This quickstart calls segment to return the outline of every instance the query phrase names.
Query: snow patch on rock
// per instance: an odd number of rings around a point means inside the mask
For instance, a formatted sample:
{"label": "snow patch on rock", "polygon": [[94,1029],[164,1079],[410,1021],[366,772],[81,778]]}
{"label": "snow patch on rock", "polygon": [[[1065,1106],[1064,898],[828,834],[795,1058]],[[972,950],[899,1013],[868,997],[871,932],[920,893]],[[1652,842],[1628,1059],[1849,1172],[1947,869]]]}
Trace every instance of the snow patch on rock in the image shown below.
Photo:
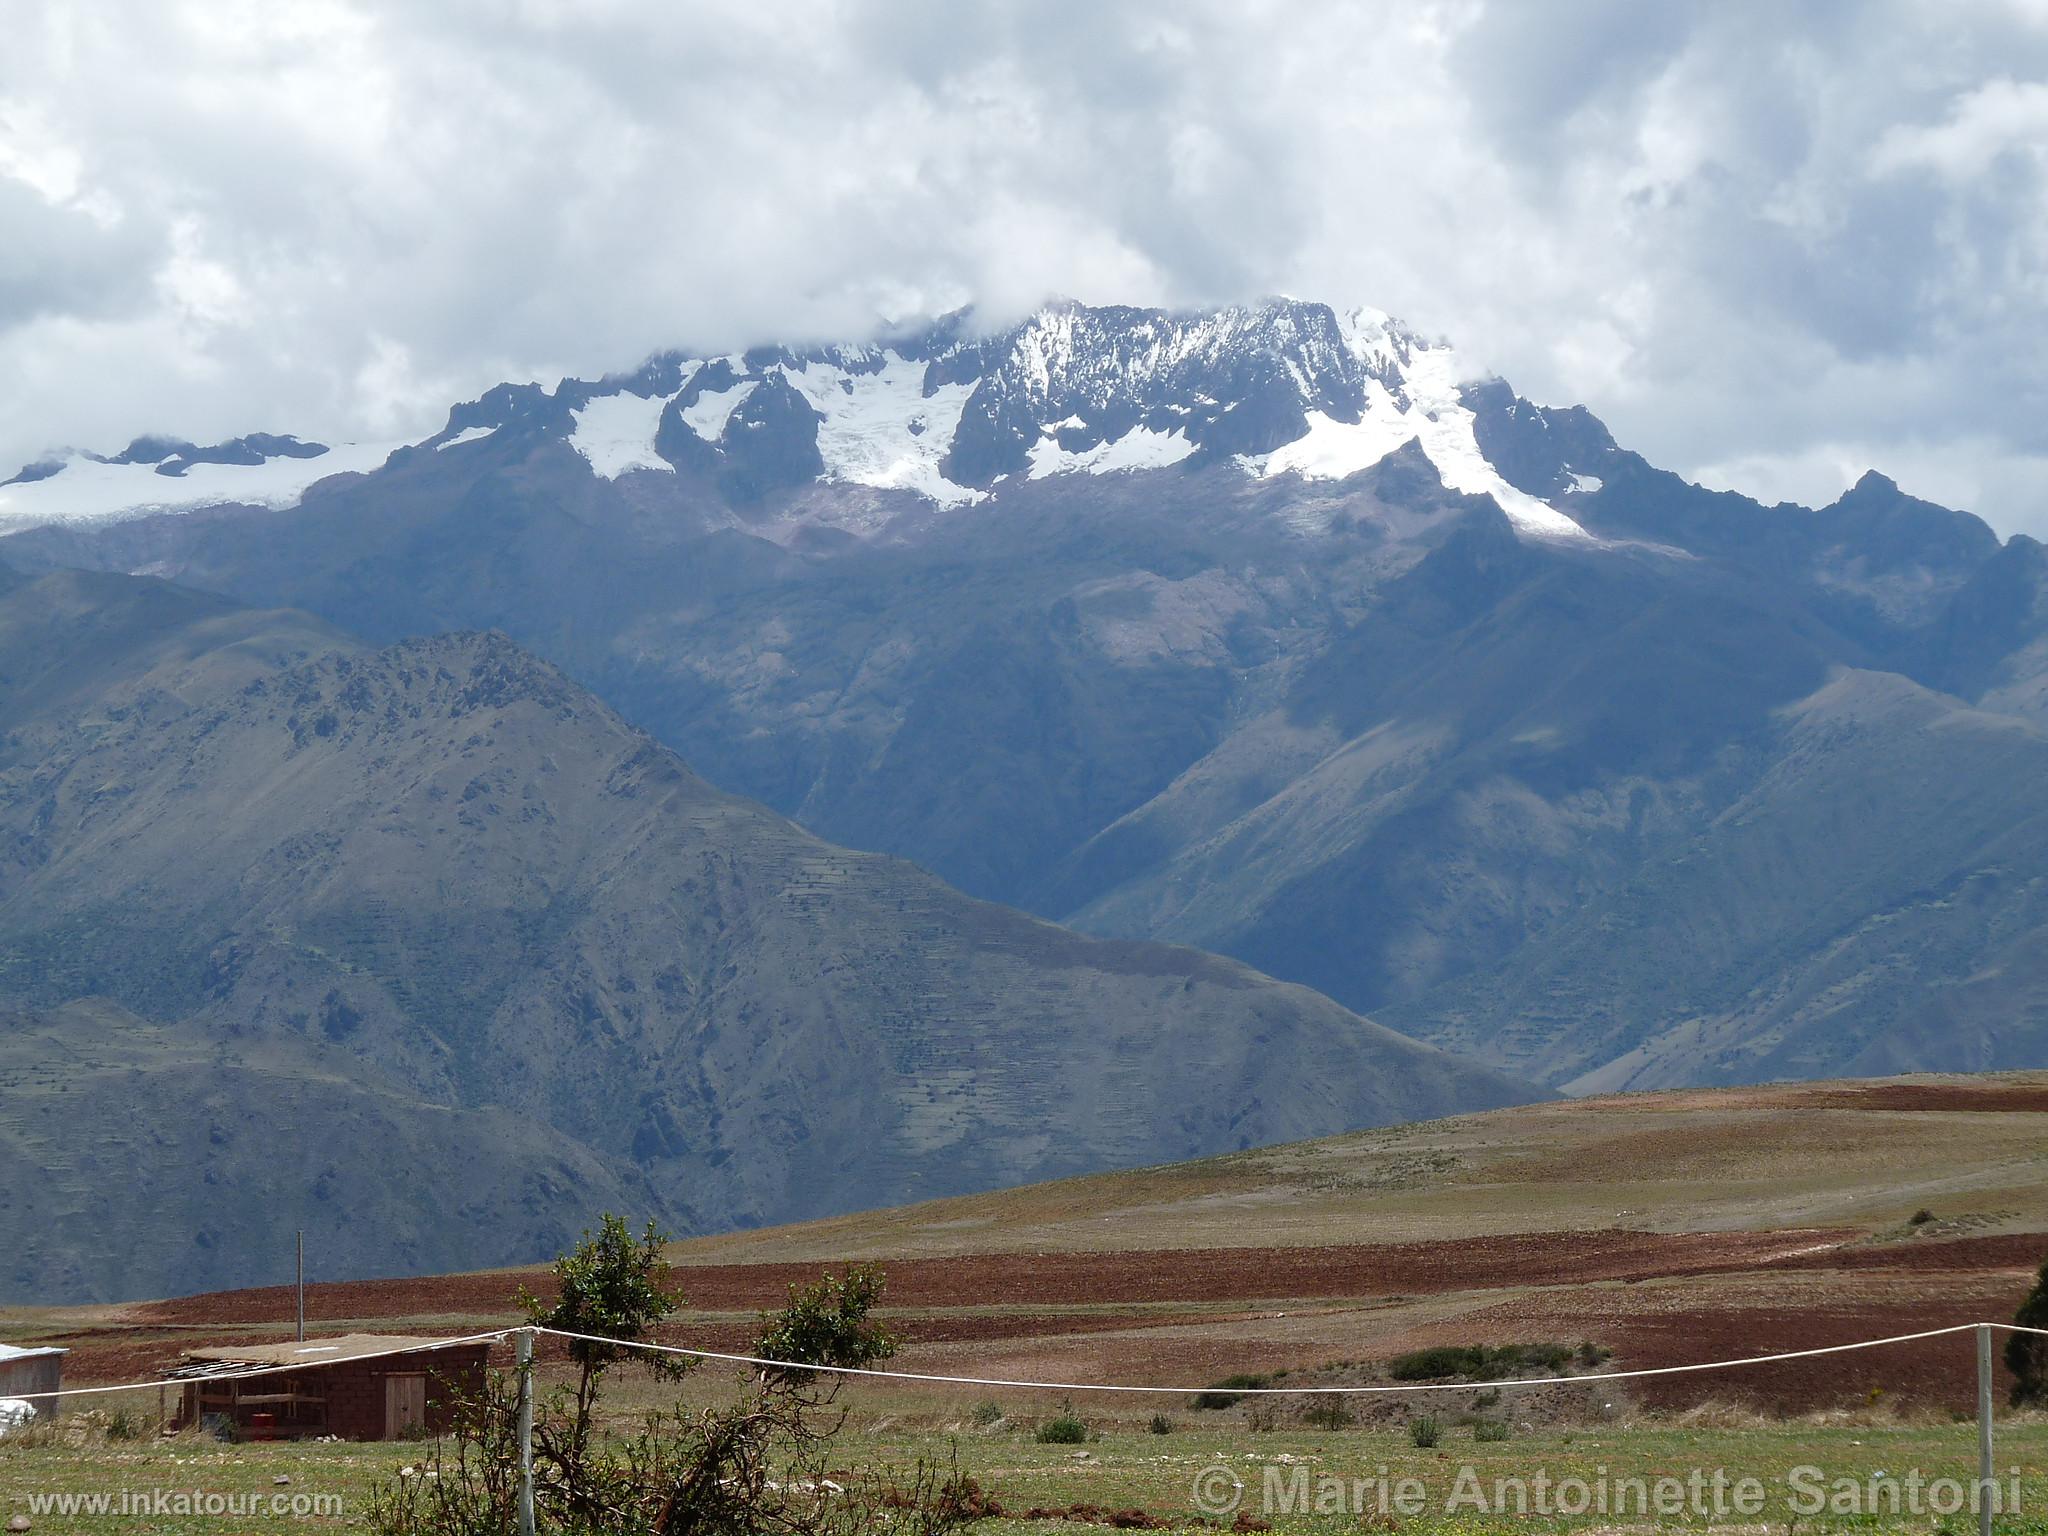
{"label": "snow patch on rock", "polygon": [[1104,473],[1163,468],[1181,462],[1197,450],[1180,430],[1164,434],[1139,425],[1118,438],[1076,451],[1063,450],[1052,437],[1042,438],[1031,447],[1029,478],[1039,479],[1058,474],[1077,473]]}
{"label": "snow patch on rock", "polygon": [[706,390],[691,404],[679,411],[684,423],[699,437],[708,443],[718,442],[732,413],[759,384],[759,380],[745,379],[723,390]]}
{"label": "snow patch on rock", "polygon": [[660,418],[669,398],[662,396],[643,397],[628,392],[594,397],[572,414],[573,428],[568,442],[589,462],[595,475],[612,480],[630,471],[642,469],[673,473],[673,468],[655,452],[655,440]]}
{"label": "snow patch on rock", "polygon": [[883,350],[879,370],[858,372],[815,360],[779,371],[820,415],[818,446],[828,480],[877,488],[910,490],[944,507],[980,501],[986,493],[948,481],[938,467],[951,446],[974,384],[967,382],[938,386],[928,395],[924,392],[925,365]]}
{"label": "snow patch on rock", "polygon": [[402,444],[338,444],[311,458],[275,457],[255,465],[195,463],[179,476],[159,475],[151,463],[115,464],[80,454],[68,456],[59,472],[36,481],[0,486],[0,532],[48,524],[105,522],[165,512],[184,512],[215,505],[246,505],[278,509],[295,506],[313,485],[336,474],[373,472]]}
{"label": "snow patch on rock", "polygon": [[1588,538],[1584,530],[1569,516],[1507,483],[1479,450],[1472,412],[1462,403],[1459,387],[1467,375],[1451,348],[1411,341],[1378,311],[1361,310],[1343,318],[1345,340],[1368,367],[1398,367],[1403,402],[1376,377],[1366,385],[1366,404],[1358,423],[1343,423],[1318,412],[1308,412],[1309,430],[1302,437],[1262,457],[1240,460],[1249,472],[1262,476],[1293,472],[1305,479],[1342,479],[1373,466],[1411,439],[1417,440],[1449,490],[1492,497],[1520,530],[1548,537]]}

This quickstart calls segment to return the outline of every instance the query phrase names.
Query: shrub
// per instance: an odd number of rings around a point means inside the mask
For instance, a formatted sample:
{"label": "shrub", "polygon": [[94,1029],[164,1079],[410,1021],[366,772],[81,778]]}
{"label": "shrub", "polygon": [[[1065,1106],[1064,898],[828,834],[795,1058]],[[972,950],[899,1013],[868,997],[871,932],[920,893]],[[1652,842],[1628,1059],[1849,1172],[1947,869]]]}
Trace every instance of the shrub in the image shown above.
{"label": "shrub", "polygon": [[1908,1224],[1913,1227],[1923,1226],[1935,1220],[1934,1213],[1929,1209],[1924,1207],[1915,1211],[1908,1219]]}
{"label": "shrub", "polygon": [[[653,1327],[680,1307],[683,1297],[672,1285],[673,1274],[664,1257],[665,1236],[651,1218],[637,1241],[620,1216],[605,1212],[596,1233],[586,1231],[580,1244],[554,1261],[558,1297],[550,1303],[520,1287],[516,1300],[531,1324],[599,1339],[643,1340],[652,1338]],[[624,1347],[587,1338],[572,1339],[567,1349],[580,1370],[573,1397],[573,1415],[565,1432],[579,1452],[588,1446],[593,1428],[593,1413],[605,1371],[632,1353]],[[661,1379],[678,1379],[688,1367],[683,1359],[640,1352],[636,1363]]]}
{"label": "shrub", "polygon": [[1510,1426],[1505,1420],[1493,1419],[1480,1419],[1473,1425],[1473,1434],[1475,1441],[1482,1443],[1493,1443],[1507,1441],[1510,1437]]}
{"label": "shrub", "polygon": [[1480,1345],[1438,1346],[1401,1355],[1389,1362],[1388,1374],[1396,1380],[1412,1381],[1501,1376],[1533,1372],[1559,1372],[1573,1359],[1573,1351],[1554,1342],[1492,1347]]}
{"label": "shrub", "polygon": [[999,1422],[1006,1416],[1000,1405],[991,1400],[983,1400],[975,1404],[970,1411],[970,1421],[979,1427],[986,1428]]}
{"label": "shrub", "polygon": [[[680,1404],[644,1416],[638,1431],[593,1432],[606,1380],[604,1356],[592,1352],[573,1387],[534,1394],[531,1449],[538,1528],[578,1536],[644,1536],[651,1531],[717,1536],[764,1532],[780,1536],[941,1536],[997,1511],[959,1471],[920,1461],[904,1475],[846,1474],[836,1438],[846,1422],[829,1397],[832,1384],[774,1370],[761,1373],[731,1405],[695,1408]],[[372,1489],[363,1523],[372,1536],[500,1536],[514,1528],[521,1464],[517,1377],[493,1372],[477,1394],[457,1397],[452,1428],[415,1467]],[[638,1244],[613,1217],[604,1230],[558,1264],[563,1300],[554,1309],[529,1302],[529,1315],[558,1320],[572,1307],[644,1326],[670,1302],[659,1282],[659,1244],[652,1228]]]}
{"label": "shrub", "polygon": [[1388,1373],[1393,1379],[1403,1381],[1427,1380],[1479,1374],[1486,1355],[1484,1348],[1457,1346],[1440,1346],[1396,1356],[1388,1365]]}
{"label": "shrub", "polygon": [[1437,1446],[1441,1437],[1441,1426],[1434,1417],[1422,1416],[1409,1421],[1408,1430],[1410,1441],[1417,1449],[1428,1449]]}
{"label": "shrub", "polygon": [[1088,1440],[1088,1427],[1069,1410],[1038,1425],[1034,1438],[1037,1442],[1043,1444],[1078,1444]]}
{"label": "shrub", "polygon": [[1194,1396],[1190,1403],[1191,1408],[1198,1410],[1219,1410],[1231,1407],[1242,1401],[1247,1390],[1267,1388],[1272,1382],[1268,1375],[1239,1373],[1227,1376]]}
{"label": "shrub", "polygon": [[1318,1396],[1302,1409],[1301,1418],[1304,1423],[1312,1427],[1329,1430],[1335,1430],[1348,1427],[1356,1422],[1356,1417],[1340,1397],[1332,1396]]}
{"label": "shrub", "polygon": [[827,1273],[809,1287],[791,1283],[787,1305],[778,1312],[760,1314],[761,1331],[751,1352],[760,1358],[795,1363],[863,1369],[894,1354],[895,1339],[868,1315],[882,1293],[886,1277],[870,1266],[860,1265],[838,1276]]}
{"label": "shrub", "polygon": [[[2007,1338],[2005,1360],[2015,1379],[2010,1399],[2015,1406],[2048,1404],[2048,1338],[2038,1334],[2013,1333]],[[2034,1285],[2015,1314],[2014,1322],[2021,1327],[2040,1329],[2048,1328],[2048,1262],[2044,1262]]]}
{"label": "shrub", "polygon": [[1156,1413],[1150,1417],[1148,1425],[1149,1432],[1155,1435],[1163,1435],[1171,1433],[1174,1429],[1174,1420],[1162,1413]]}

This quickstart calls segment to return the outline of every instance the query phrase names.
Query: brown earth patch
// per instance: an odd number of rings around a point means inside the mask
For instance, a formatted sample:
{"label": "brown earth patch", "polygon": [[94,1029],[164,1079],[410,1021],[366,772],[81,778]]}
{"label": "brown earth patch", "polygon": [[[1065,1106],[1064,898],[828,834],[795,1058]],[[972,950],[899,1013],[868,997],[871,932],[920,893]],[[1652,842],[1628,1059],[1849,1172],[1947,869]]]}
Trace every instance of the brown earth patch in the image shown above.
{"label": "brown earth patch", "polygon": [[[906,1347],[896,1363],[905,1370],[1049,1380],[1200,1383],[1235,1369],[1312,1368],[1329,1359],[1375,1360],[1433,1343],[1595,1342],[1614,1351],[1614,1367],[1645,1368],[1791,1350],[2010,1316],[2048,1242],[2039,1233],[1871,1244],[1842,1229],[1668,1235],[1618,1231],[1336,1247],[969,1256],[888,1263],[891,1322]],[[1966,1406],[1974,1381],[1970,1339],[1956,1336],[1837,1356],[1617,1384],[1622,1400],[1663,1410],[1731,1400],[1776,1412],[1845,1405]],[[128,1307],[124,1324],[75,1332],[67,1377],[79,1385],[152,1378],[195,1343],[234,1342],[290,1316],[291,1292],[275,1287]],[[476,1317],[516,1323],[509,1299],[521,1276],[501,1273],[314,1286],[308,1294],[314,1322],[431,1335],[423,1319]],[[813,1278],[819,1264],[685,1266],[680,1277],[693,1311],[662,1331],[665,1342],[741,1354],[753,1337],[752,1311],[779,1303],[790,1281]],[[566,1346],[548,1340],[541,1358],[559,1358]]]}
{"label": "brown earth patch", "polygon": [[2048,1112],[2048,1085],[2036,1072],[2010,1079],[1989,1078],[1966,1081],[1923,1080],[1768,1084],[1751,1087],[1680,1089],[1637,1094],[1598,1095],[1545,1107],[1563,1113],[1590,1112],[1600,1115],[1618,1113],[1729,1112],[1830,1107],[1875,1111]]}
{"label": "brown earth patch", "polygon": [[1838,1107],[1877,1111],[2001,1113],[2048,1113],[2048,1085],[2029,1083],[1943,1083],[1881,1082],[1810,1090],[1804,1103],[1821,1107]]}
{"label": "brown earth patch", "polygon": [[1967,1238],[1906,1239],[1894,1242],[1861,1244],[1787,1257],[1770,1267],[1784,1269],[1880,1270],[1910,1272],[1951,1270],[1977,1272],[2006,1270],[2032,1272],[2048,1259],[2048,1233],[2016,1233]]}
{"label": "brown earth patch", "polygon": [[[1836,1247],[1861,1234],[1852,1229],[1709,1233],[1649,1233],[1619,1229],[1387,1244],[1043,1254],[990,1254],[887,1262],[888,1300],[893,1308],[985,1306],[1007,1307],[1365,1297],[1654,1277],[1757,1267]],[[507,1315],[518,1283],[547,1295],[548,1276],[495,1273],[323,1284],[307,1288],[308,1321],[432,1315]],[[781,1304],[791,1283],[807,1282],[836,1263],[685,1265],[677,1273],[691,1308],[747,1311]],[[124,1317],[137,1325],[205,1325],[272,1322],[293,1314],[291,1288],[269,1287],[137,1304]]]}

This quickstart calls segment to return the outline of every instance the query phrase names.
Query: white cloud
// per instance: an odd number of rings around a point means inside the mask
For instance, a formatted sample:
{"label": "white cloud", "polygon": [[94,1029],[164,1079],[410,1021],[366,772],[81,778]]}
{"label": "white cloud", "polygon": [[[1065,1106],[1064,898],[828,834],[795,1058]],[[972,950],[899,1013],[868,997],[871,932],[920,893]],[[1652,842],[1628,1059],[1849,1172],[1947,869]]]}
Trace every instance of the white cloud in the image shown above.
{"label": "white cloud", "polygon": [[1983,175],[1997,156],[2015,151],[2036,159],[2048,153],[2048,84],[1999,79],[1963,94],[1943,121],[1933,124],[1898,124],[1887,130],[1874,149],[1871,167],[1880,173],[1918,168],[1931,169],[1957,182]]}
{"label": "white cloud", "polygon": [[970,299],[1010,313],[1055,290],[1098,301],[1201,303],[1277,290],[1385,307],[1487,359],[1537,399],[1587,402],[1631,445],[1677,470],[1819,486],[1860,453],[1926,495],[1966,485],[1999,527],[2048,529],[2031,484],[2048,444],[2037,353],[2048,311],[2041,143],[2048,18],[2037,3],[1961,8],[1920,0],[1757,8],[1583,0],[1319,6],[1278,0],[944,6],[925,0],[816,0],[792,10],[720,0],[685,7],[375,0],[134,0],[128,6],[32,9],[12,24],[0,75],[0,465],[60,442],[114,445],[145,429],[205,438],[261,428],[335,439],[430,430],[447,400],[504,379],[604,372],[671,343],[713,348],[844,333]]}

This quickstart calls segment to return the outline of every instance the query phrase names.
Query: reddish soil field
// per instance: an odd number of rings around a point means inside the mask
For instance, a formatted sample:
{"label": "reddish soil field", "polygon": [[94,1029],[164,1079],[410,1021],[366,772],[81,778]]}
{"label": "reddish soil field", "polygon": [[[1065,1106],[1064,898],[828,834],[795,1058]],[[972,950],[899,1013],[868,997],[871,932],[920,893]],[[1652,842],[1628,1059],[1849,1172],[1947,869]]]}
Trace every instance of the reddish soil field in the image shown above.
{"label": "reddish soil field", "polygon": [[[1526,1234],[1431,1243],[1056,1254],[994,1254],[887,1262],[888,1303],[896,1308],[1059,1306],[1408,1296],[1494,1288],[1644,1279],[1757,1268],[1822,1254],[1860,1234],[1844,1229],[1809,1229],[1760,1233],[1659,1234],[1628,1231]],[[446,1314],[504,1313],[519,1280],[500,1273],[316,1285],[308,1288],[308,1321]],[[815,1279],[824,1264],[692,1265],[678,1271],[690,1307],[706,1311],[751,1310],[779,1304],[791,1283]],[[133,1306],[126,1316],[138,1325],[205,1325],[270,1322],[291,1314],[295,1302],[289,1287],[206,1294]],[[546,1291],[546,1275],[521,1277],[531,1288]]]}
{"label": "reddish soil field", "polygon": [[[1595,1340],[1613,1351],[1615,1368],[1643,1368],[1806,1348],[2010,1315],[2048,1246],[2048,1237],[2029,1234],[1871,1244],[1844,1230],[1720,1234],[1537,1234],[1425,1244],[953,1257],[886,1264],[903,1369],[1044,1379],[1203,1382],[1231,1370],[1313,1366],[1336,1355],[1372,1360],[1428,1344]],[[1585,1389],[1667,1409],[1726,1399],[1784,1412],[1881,1400],[1941,1407],[1965,1405],[1974,1385],[1971,1340],[1961,1336],[1813,1360]],[[189,1342],[232,1343],[291,1315],[292,1293],[275,1287],[134,1305],[114,1325],[74,1334],[68,1378],[80,1385],[152,1378]],[[339,1323],[425,1333],[412,1319],[454,1313],[510,1319],[516,1275],[477,1274],[312,1286],[308,1319],[330,1331]],[[790,1282],[814,1277],[819,1264],[687,1266],[680,1276],[696,1316],[662,1331],[666,1342],[741,1353],[754,1333],[747,1313],[779,1302]],[[1463,1298],[1448,1316],[1439,1301],[1411,1310],[1404,1298]],[[562,1353],[560,1342],[543,1341],[543,1359]]]}
{"label": "reddish soil field", "polygon": [[2018,1083],[1954,1084],[1877,1083],[1810,1091],[1803,1096],[1803,1102],[1814,1107],[1860,1109],[1878,1111],[1996,1112],[2048,1112],[2048,1086]]}
{"label": "reddish soil field", "polygon": [[1774,1268],[1843,1270],[1872,1269],[1896,1272],[2022,1270],[2037,1270],[2048,1257],[2048,1235],[2021,1233],[1980,1237],[1847,1246],[1828,1251],[1797,1255],[1770,1265]]}

